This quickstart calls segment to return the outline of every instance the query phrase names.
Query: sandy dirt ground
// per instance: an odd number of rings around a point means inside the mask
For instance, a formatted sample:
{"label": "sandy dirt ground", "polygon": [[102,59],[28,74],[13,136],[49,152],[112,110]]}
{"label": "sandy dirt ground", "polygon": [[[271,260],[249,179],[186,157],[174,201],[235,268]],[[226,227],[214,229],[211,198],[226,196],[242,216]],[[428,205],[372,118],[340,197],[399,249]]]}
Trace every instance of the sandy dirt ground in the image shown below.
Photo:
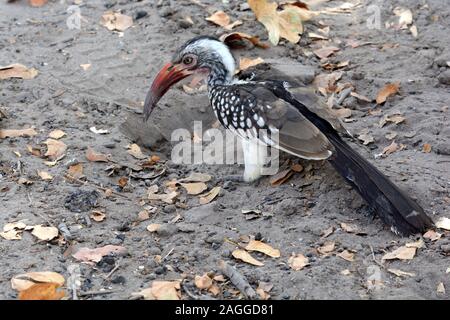
{"label": "sandy dirt ground", "polygon": [[[204,19],[214,11],[223,9],[234,20],[242,20],[244,24],[234,29],[267,39],[267,33],[241,1],[164,1],[92,0],[80,5],[81,29],[70,29],[67,25],[69,1],[52,1],[40,8],[29,7],[25,1],[0,2],[0,66],[19,63],[40,71],[33,80],[13,79],[0,80],[0,108],[8,115],[0,120],[0,129],[21,129],[35,127],[35,136],[0,139],[0,228],[11,222],[60,227],[59,236],[51,241],[39,240],[28,231],[23,231],[21,240],[0,239],[0,299],[16,299],[18,294],[9,281],[17,274],[35,271],[54,271],[69,279],[73,268],[80,271],[79,299],[128,299],[157,280],[185,280],[179,293],[182,299],[205,297],[241,300],[242,295],[230,281],[213,280],[218,291],[199,290],[194,284],[195,275],[220,275],[219,261],[224,260],[245,277],[254,289],[260,286],[269,291],[270,299],[448,299],[450,292],[450,244],[448,231],[440,230],[441,238],[433,241],[426,238],[411,260],[381,260],[385,254],[421,238],[400,238],[389,231],[367,208],[360,198],[326,162],[299,161],[305,169],[280,186],[272,186],[267,177],[253,184],[226,181],[225,176],[242,173],[242,166],[177,165],[170,161],[171,143],[167,141],[173,128],[189,127],[194,119],[211,123],[212,115],[205,93],[187,94],[179,86],[168,93],[148,124],[143,125],[141,107],[152,78],[182,42],[201,34],[219,36],[227,32]],[[293,74],[305,72],[309,81],[326,72],[312,51],[322,46],[337,46],[340,50],[328,60],[335,63],[349,60],[338,83],[351,83],[356,93],[373,99],[386,83],[401,82],[400,91],[381,106],[349,96],[340,104],[353,112],[345,126],[356,135],[366,129],[375,141],[366,146],[356,141],[352,145],[415,198],[434,220],[450,216],[450,64],[450,8],[440,0],[382,1],[362,1],[347,12],[325,13],[306,24],[306,33],[297,45],[283,41],[276,47],[235,50],[236,57],[261,57],[268,61],[283,62]],[[194,172],[212,175],[207,188],[222,187],[218,197],[208,204],[200,205],[198,196],[189,195],[180,187],[174,204],[148,200],[148,188],[155,184],[163,189],[166,181],[185,178]],[[281,251],[280,258],[272,258],[260,253],[251,254],[265,265],[257,267],[235,259],[232,254],[236,247],[254,237]],[[67,133],[60,140],[67,145],[66,155],[51,167],[39,152],[45,153],[48,134],[57,128]],[[81,263],[72,256],[82,247],[94,249],[108,245],[125,247],[127,254],[111,254],[92,264]],[[134,18],[133,26],[120,34],[111,31],[98,23],[106,10],[119,11]],[[409,29],[386,28],[386,23],[399,22],[393,10],[399,6],[411,9],[418,34],[415,38]],[[149,165],[127,153],[127,145],[138,143],[145,155],[161,157],[156,164]],[[304,254],[310,264],[296,272],[287,263],[291,254]],[[369,5],[379,5],[381,29],[367,27],[367,20],[372,12]],[[91,162],[85,157],[88,148],[110,156],[110,162]],[[84,176],[77,182],[66,177],[69,167],[81,163]],[[330,27],[328,40],[316,41],[306,34]],[[317,1],[314,11],[339,7],[342,1]],[[377,157],[393,140],[403,148],[387,156]],[[406,119],[402,122],[379,125],[381,119],[397,113]],[[93,210],[104,212],[107,217],[99,223],[90,217]],[[144,210],[149,211],[149,219],[140,222],[137,215]],[[52,175],[52,180],[42,180],[37,171],[44,171]],[[147,230],[148,224],[161,224],[160,229],[152,233]],[[92,132],[91,127],[108,130],[105,135]],[[344,224],[357,226],[359,232],[352,232]],[[323,247],[334,243],[334,248],[324,253]],[[249,215],[242,212],[251,209],[261,213]],[[431,152],[424,152],[425,143],[431,146]],[[193,25],[183,20],[188,16],[192,17]],[[79,65],[90,64],[86,71]]]}

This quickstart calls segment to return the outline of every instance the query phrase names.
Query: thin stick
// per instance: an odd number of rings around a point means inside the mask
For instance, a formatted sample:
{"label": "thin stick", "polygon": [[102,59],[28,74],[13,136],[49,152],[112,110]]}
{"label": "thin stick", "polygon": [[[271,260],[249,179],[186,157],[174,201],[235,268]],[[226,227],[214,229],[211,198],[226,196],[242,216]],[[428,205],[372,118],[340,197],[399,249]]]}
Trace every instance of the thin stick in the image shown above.
{"label": "thin stick", "polygon": [[257,299],[257,295],[255,291],[250,285],[243,275],[236,270],[236,269],[229,265],[224,261],[220,259],[219,264],[219,269],[225,274],[241,293],[245,295],[247,299]]}
{"label": "thin stick", "polygon": [[[72,180],[79,183],[84,185],[89,184],[90,184],[99,189],[105,192],[108,190],[107,188],[100,186],[97,184],[93,182],[88,180],[84,181],[74,177],[68,174],[65,174],[64,177],[70,180]],[[112,192],[112,194],[116,195],[129,200],[131,201],[131,199],[129,197],[122,194],[116,192],[110,189]]]}
{"label": "thin stick", "polygon": [[78,295],[81,297],[85,296],[98,295],[104,295],[114,293],[119,291],[117,290],[106,290],[102,291],[100,290],[98,291],[92,291],[82,292]]}

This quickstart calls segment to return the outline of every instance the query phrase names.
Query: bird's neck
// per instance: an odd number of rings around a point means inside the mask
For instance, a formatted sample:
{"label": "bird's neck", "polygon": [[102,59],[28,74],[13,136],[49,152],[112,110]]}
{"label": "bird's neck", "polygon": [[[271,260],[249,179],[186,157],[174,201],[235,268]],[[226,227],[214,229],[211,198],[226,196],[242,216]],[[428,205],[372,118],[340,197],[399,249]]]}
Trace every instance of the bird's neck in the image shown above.
{"label": "bird's neck", "polygon": [[221,63],[218,63],[211,66],[209,75],[207,79],[208,88],[210,89],[216,86],[221,86],[230,84],[233,80],[234,74],[231,70],[227,70]]}

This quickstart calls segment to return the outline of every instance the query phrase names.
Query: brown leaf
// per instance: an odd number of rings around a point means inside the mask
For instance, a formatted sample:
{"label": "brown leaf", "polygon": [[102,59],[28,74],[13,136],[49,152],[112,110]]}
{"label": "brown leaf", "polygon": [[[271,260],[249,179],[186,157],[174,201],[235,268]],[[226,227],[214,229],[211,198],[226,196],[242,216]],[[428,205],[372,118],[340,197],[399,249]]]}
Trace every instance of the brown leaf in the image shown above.
{"label": "brown leaf", "polygon": [[435,223],[436,227],[442,229],[446,230],[450,230],[450,219],[446,217],[442,217]]}
{"label": "brown leaf", "polygon": [[46,271],[41,272],[31,272],[14,276],[11,280],[12,289],[19,291],[23,291],[28,289],[37,283],[51,283],[56,284],[60,286],[64,285],[65,281],[64,277],[58,273],[54,272]]}
{"label": "brown leaf", "polygon": [[71,255],[77,260],[84,262],[93,262],[98,263],[103,257],[112,253],[124,255],[128,251],[124,247],[120,246],[110,245],[105,246],[94,249],[91,249],[86,247],[80,248],[77,252]]}
{"label": "brown leaf", "polygon": [[400,146],[394,141],[392,141],[392,143],[388,146],[383,149],[382,154],[384,155],[388,155],[393,153],[399,150]]}
{"label": "brown leaf", "polygon": [[168,193],[158,194],[157,195],[158,190],[158,186],[154,185],[148,188],[148,199],[151,200],[157,200],[162,201],[166,203],[171,204],[173,203],[175,198],[179,195],[178,194],[177,192],[173,190],[174,191],[167,190]]}
{"label": "brown leaf", "polygon": [[218,11],[206,18],[206,20],[212,22],[217,25],[224,27],[230,24],[231,19],[230,18],[225,12],[221,11]]}
{"label": "brown leaf", "polygon": [[395,115],[386,116],[381,119],[379,123],[380,127],[383,127],[386,123],[391,122],[396,124],[397,125],[405,121],[406,119],[406,118],[399,114],[393,114]]}
{"label": "brown leaf", "polygon": [[313,51],[315,55],[321,59],[322,59],[326,58],[339,51],[340,49],[340,48],[332,46],[328,46],[330,47],[324,47]]}
{"label": "brown leaf", "polygon": [[305,266],[309,265],[309,259],[303,255],[301,254],[294,254],[289,258],[288,263],[291,268],[296,271],[302,270]]}
{"label": "brown leaf", "polygon": [[116,30],[117,31],[124,31],[133,25],[133,21],[132,17],[115,12],[107,11],[102,15],[101,19],[100,24],[104,26],[109,30],[112,31]]}
{"label": "brown leaf", "polygon": [[277,11],[277,3],[270,3],[265,0],[248,0],[248,3],[251,9],[255,14],[258,21],[263,24],[268,32],[269,40],[272,44],[277,45],[281,37],[293,43],[297,43],[300,38],[299,34],[303,33],[303,21],[307,21],[317,14],[304,8],[292,5],[285,5],[281,11]]}
{"label": "brown leaf", "polygon": [[81,178],[83,175],[83,167],[81,163],[80,163],[70,166],[67,172],[68,174],[69,175],[74,178],[77,179]]}
{"label": "brown leaf", "polygon": [[32,234],[40,240],[47,241],[48,241],[52,240],[57,237],[59,232],[57,228],[52,226],[48,227],[45,227],[41,225],[36,225],[31,227],[33,228],[32,233]]}
{"label": "brown leaf", "polygon": [[393,95],[398,93],[399,91],[400,86],[400,82],[395,82],[397,83],[391,83],[384,86],[378,93],[376,100],[377,104],[383,104],[385,101],[386,103],[387,98]]}
{"label": "brown leaf", "polygon": [[25,66],[21,64],[10,64],[12,65],[4,66],[0,66],[0,80],[11,78],[31,79],[35,78],[38,73],[38,71],[37,70],[33,68],[29,69]]}
{"label": "brown leaf", "polygon": [[159,228],[160,230],[161,224],[159,224],[153,223],[155,224],[150,224],[147,226],[147,230],[150,232],[152,232],[152,233],[157,231]]}
{"label": "brown leaf", "polygon": [[106,214],[103,212],[99,210],[93,210],[91,213],[90,217],[95,221],[98,222],[102,222],[106,218]]}
{"label": "brown leaf", "polygon": [[344,250],[344,251],[336,255],[339,257],[347,261],[352,262],[354,261],[354,253],[351,252],[347,250]]}
{"label": "brown leaf", "polygon": [[180,288],[180,281],[156,281],[156,280],[152,282],[152,286],[141,291],[133,294],[133,296],[143,297],[145,300],[180,300],[180,294],[179,292]]}
{"label": "brown leaf", "polygon": [[118,184],[121,188],[124,188],[128,183],[129,179],[126,177],[121,177],[120,179],[119,177]]}
{"label": "brown leaf", "polygon": [[47,0],[28,0],[31,6],[36,7],[40,7],[44,5],[49,1]]}
{"label": "brown leaf", "polygon": [[430,153],[432,149],[432,148],[431,144],[427,143],[426,142],[423,146],[423,152],[426,153]]}
{"label": "brown leaf", "polygon": [[419,249],[425,246],[425,244],[423,240],[422,239],[418,239],[420,240],[414,242],[406,243],[405,246],[409,248],[415,248]]}
{"label": "brown leaf", "polygon": [[23,129],[0,129],[0,139],[3,139],[9,137],[31,137],[37,135],[37,134],[36,130],[32,127],[31,128]]}
{"label": "brown leaf", "polygon": [[229,47],[234,49],[245,48],[247,43],[251,43],[254,46],[260,47],[265,49],[269,47],[267,44],[261,42],[257,36],[252,36],[248,34],[239,32],[232,32],[234,33],[225,34],[220,37],[220,40],[229,46]]}
{"label": "brown leaf", "polygon": [[143,210],[138,213],[137,221],[138,220],[140,222],[148,220],[150,217],[150,215],[148,211],[147,210]]}
{"label": "brown leaf", "polygon": [[53,176],[47,172],[45,171],[39,171],[38,169],[37,173],[42,180],[46,180],[49,181],[53,179]]}
{"label": "brown leaf", "polygon": [[364,145],[367,145],[374,142],[374,139],[372,135],[370,135],[368,129],[364,129],[363,132],[362,130],[358,136],[358,139],[362,141]]}
{"label": "brown leaf", "polygon": [[426,239],[428,239],[432,241],[436,241],[440,239],[442,235],[442,234],[437,232],[433,230],[429,230],[422,236]]}
{"label": "brown leaf", "polygon": [[67,149],[67,145],[63,142],[58,140],[48,138],[45,142],[42,143],[47,145],[47,151],[44,155],[53,161],[57,161],[63,158]]}
{"label": "brown leaf", "polygon": [[272,248],[271,246],[267,244],[260,241],[255,240],[251,240],[245,248],[248,251],[255,251],[263,253],[271,257],[275,258],[279,258],[280,256],[280,250]]}
{"label": "brown leaf", "polygon": [[141,160],[147,158],[147,156],[143,154],[140,147],[136,144],[132,144],[127,147],[130,150],[126,151],[135,158]]}
{"label": "brown leaf", "polygon": [[404,260],[409,260],[413,259],[416,253],[417,248],[413,247],[409,247],[403,246],[389,253],[385,254],[382,258],[382,260],[391,260],[395,259]]}
{"label": "brown leaf", "polygon": [[215,284],[214,284],[207,290],[214,296],[215,296],[219,295],[221,291],[219,287]]}
{"label": "brown leaf", "polygon": [[444,284],[441,282],[440,282],[437,287],[436,292],[439,294],[445,294],[446,292]]}
{"label": "brown leaf", "polygon": [[270,177],[270,182],[272,186],[278,186],[286,182],[294,173],[294,171],[290,169],[286,169],[286,170],[281,171],[274,175]]}
{"label": "brown leaf", "polygon": [[358,228],[357,226],[352,224],[340,223],[341,228],[346,232],[349,233],[356,233],[358,232]]}
{"label": "brown leaf", "polygon": [[204,275],[200,276],[196,275],[194,281],[196,287],[201,290],[206,290],[210,288],[213,284],[212,280],[208,275],[206,272]]}
{"label": "brown leaf", "polygon": [[178,182],[207,182],[211,180],[211,175],[196,172],[192,172],[188,177],[178,180]]}
{"label": "brown leaf", "polygon": [[247,251],[239,249],[237,249],[232,252],[232,256],[237,259],[241,260],[247,263],[257,266],[261,266],[265,265],[261,262],[252,257]]}
{"label": "brown leaf", "polygon": [[29,288],[23,291],[19,292],[18,296],[19,300],[59,300],[65,297],[66,293],[62,290],[56,290],[60,286],[55,283],[38,283],[33,285]]}
{"label": "brown leaf", "polygon": [[341,108],[339,109],[332,109],[332,112],[339,118],[349,118],[352,114],[352,113],[351,109],[347,108]]}
{"label": "brown leaf", "polygon": [[205,204],[209,203],[217,197],[220,192],[221,188],[219,187],[215,187],[208,192],[202,195],[199,200],[200,204]]}
{"label": "brown leaf", "polygon": [[194,183],[181,183],[182,187],[186,189],[187,193],[191,195],[197,195],[201,193],[207,189],[207,185],[203,182],[196,182]]}
{"label": "brown leaf", "polygon": [[239,65],[239,70],[242,71],[257,65],[263,63],[264,61],[263,59],[259,57],[254,59],[243,57],[244,58],[240,58]]}
{"label": "brown leaf", "polygon": [[328,241],[324,243],[324,245],[318,248],[317,249],[317,250],[320,254],[325,255],[334,251],[335,247],[335,242],[333,241]]}
{"label": "brown leaf", "polygon": [[321,238],[325,238],[332,234],[334,231],[334,227],[332,226],[326,229],[327,230],[322,231],[321,236]]}
{"label": "brown leaf", "polygon": [[365,96],[357,93],[356,92],[352,92],[349,94],[359,100],[367,102],[372,102],[372,100]]}
{"label": "brown leaf", "polygon": [[49,134],[49,138],[55,139],[57,140],[65,136],[67,134],[64,131],[58,129],[51,131]]}
{"label": "brown leaf", "polygon": [[19,222],[7,223],[3,228],[3,232],[0,232],[0,236],[5,239],[8,240],[18,240],[22,239],[22,231],[27,227],[25,223],[24,223],[20,221]]}
{"label": "brown leaf", "polygon": [[108,156],[104,154],[98,153],[90,147],[89,146],[86,152],[86,157],[89,161],[94,162],[108,162]]}

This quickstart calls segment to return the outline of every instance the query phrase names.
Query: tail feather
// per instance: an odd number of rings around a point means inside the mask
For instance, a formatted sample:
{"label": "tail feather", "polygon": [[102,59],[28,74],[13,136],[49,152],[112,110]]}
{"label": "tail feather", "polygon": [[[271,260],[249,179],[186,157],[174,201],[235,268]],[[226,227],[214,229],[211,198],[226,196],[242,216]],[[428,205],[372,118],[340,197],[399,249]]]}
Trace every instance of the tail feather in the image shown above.
{"label": "tail feather", "polygon": [[383,222],[390,226],[392,231],[398,234],[405,236],[425,231],[429,227],[433,226],[432,220],[428,217],[420,206],[393,183],[388,178],[354,150],[336,134],[331,134],[328,138],[335,148],[336,152],[329,161],[338,172],[353,186],[372,209],[376,212]]}

